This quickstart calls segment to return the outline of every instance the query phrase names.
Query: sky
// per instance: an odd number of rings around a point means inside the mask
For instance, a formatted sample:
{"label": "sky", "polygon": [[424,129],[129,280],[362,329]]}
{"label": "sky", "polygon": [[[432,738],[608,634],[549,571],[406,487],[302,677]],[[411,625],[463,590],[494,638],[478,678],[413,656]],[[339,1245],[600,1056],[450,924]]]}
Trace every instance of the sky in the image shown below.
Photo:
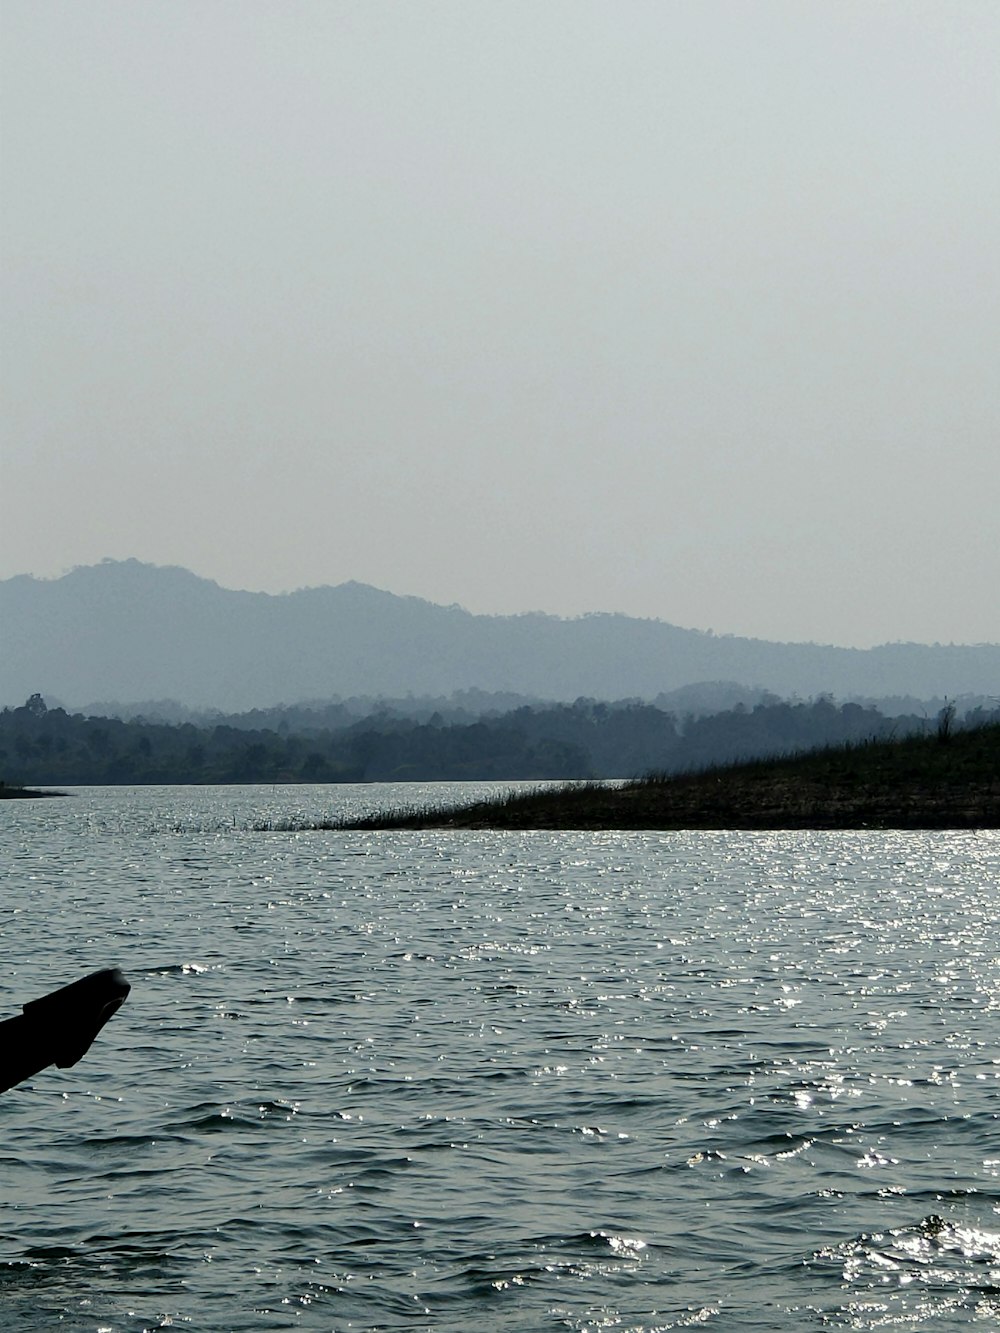
{"label": "sky", "polygon": [[844,644],[1000,641],[1000,12],[996,0],[136,0],[0,0],[0,574],[52,577],[108,557],[184,566],[227,587],[275,592],[352,580],[484,613],[617,611],[725,634]]}

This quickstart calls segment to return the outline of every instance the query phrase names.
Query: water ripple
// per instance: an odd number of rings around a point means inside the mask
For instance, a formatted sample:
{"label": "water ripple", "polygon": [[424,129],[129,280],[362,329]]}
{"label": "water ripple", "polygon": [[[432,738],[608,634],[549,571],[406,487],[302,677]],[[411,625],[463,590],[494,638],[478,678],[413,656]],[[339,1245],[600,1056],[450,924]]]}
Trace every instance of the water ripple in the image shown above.
{"label": "water ripple", "polygon": [[957,1329],[1000,1321],[1000,1151],[996,1148],[1000,937],[995,914],[1000,838],[973,834],[316,834],[262,830],[264,818],[384,801],[387,792],[295,789],[82,791],[69,802],[5,803],[3,930],[11,962],[3,981],[6,1011],[83,971],[118,962],[134,982],[130,1000],[76,1069],[45,1072],[0,1100],[5,1187],[0,1290],[9,1327],[131,1330],[186,1325],[200,1329],[633,1330]]}

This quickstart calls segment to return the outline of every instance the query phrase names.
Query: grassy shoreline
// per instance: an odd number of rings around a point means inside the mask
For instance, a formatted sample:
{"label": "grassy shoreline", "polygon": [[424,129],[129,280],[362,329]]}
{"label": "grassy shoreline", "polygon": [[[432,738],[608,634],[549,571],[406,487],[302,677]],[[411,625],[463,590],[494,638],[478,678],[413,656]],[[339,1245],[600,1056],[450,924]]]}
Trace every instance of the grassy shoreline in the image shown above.
{"label": "grassy shoreline", "polygon": [[1000,724],[939,735],[824,749],[790,757],[750,761],[682,775],[645,777],[622,785],[583,784],[516,793],[462,807],[384,812],[353,821],[332,821],[316,827],[335,829],[679,830],[712,829],[1000,829]]}

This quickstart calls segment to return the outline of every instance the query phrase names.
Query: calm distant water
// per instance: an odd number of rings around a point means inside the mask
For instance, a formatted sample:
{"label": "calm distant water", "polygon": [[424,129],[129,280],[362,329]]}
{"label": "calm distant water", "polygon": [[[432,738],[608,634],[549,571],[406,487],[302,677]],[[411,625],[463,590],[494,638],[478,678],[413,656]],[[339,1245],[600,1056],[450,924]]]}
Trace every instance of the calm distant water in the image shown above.
{"label": "calm distant water", "polygon": [[80,789],[66,801],[0,803],[1,1014],[98,966],[121,965],[134,985],[129,1000],[76,1069],[46,1072],[0,1098],[0,1326],[25,1330],[448,1330],[643,1330],[961,1329],[1000,1324],[1000,842],[997,833],[542,834],[263,832],[262,823],[456,795],[456,787]]}

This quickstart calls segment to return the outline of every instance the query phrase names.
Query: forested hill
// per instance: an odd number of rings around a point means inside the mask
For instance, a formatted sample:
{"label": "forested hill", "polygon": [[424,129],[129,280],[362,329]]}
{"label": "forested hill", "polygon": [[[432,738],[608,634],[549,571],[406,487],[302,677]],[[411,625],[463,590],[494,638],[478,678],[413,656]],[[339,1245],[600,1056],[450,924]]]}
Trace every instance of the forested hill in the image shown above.
{"label": "forested hill", "polygon": [[726,681],[788,697],[883,698],[895,694],[923,699],[996,694],[1000,677],[1000,645],[963,646],[895,644],[863,651],[810,644],[778,644],[679,628],[668,623],[603,613],[568,619],[548,615],[484,616],[352,583],[277,595],[226,590],[183,569],[154,567],[133,560],[80,568],[55,581],[22,576],[0,582],[0,702],[14,707],[35,691],[75,709],[103,700],[171,699],[190,707],[235,711],[356,695],[446,695],[470,689],[552,700],[639,698],[645,700],[699,682]]}
{"label": "forested hill", "polygon": [[[21,707],[0,711],[0,776],[9,784],[32,786],[256,782],[336,782],[498,779],[566,779],[632,777],[653,771],[681,772],[741,759],[797,752],[821,746],[935,729],[942,723],[919,716],[886,718],[875,709],[821,699],[808,703],[769,703],[686,719],[640,703],[603,704],[590,701],[547,707],[524,707],[469,723],[447,723],[435,717],[423,722],[402,716],[374,715],[338,728],[315,730],[307,735],[232,725],[171,725],[76,715],[48,706],[37,693]],[[963,721],[968,726],[1000,716],[975,709]]]}

